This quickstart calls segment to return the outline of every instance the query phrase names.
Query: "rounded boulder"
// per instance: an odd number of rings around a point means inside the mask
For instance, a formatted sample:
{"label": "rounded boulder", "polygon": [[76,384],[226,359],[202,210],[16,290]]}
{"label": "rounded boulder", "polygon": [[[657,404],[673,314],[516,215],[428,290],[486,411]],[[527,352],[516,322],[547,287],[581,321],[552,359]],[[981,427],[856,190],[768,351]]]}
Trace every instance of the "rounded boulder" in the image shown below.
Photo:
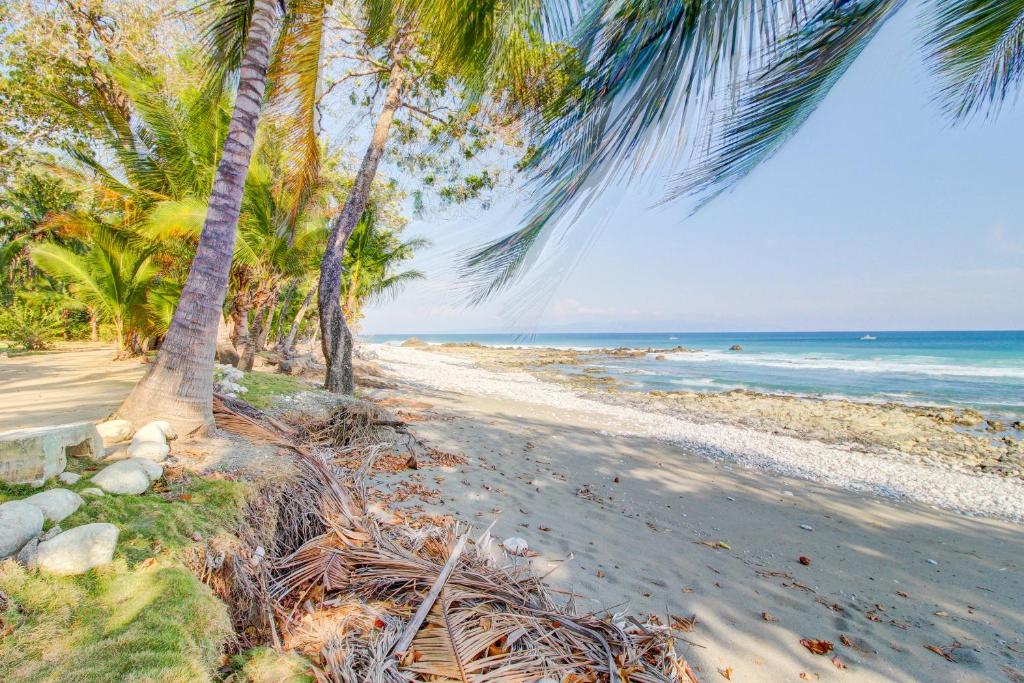
{"label": "rounded boulder", "polygon": [[0,560],[14,555],[29,541],[41,532],[45,521],[42,511],[37,507],[19,500],[0,504]]}
{"label": "rounded boulder", "polygon": [[107,564],[112,561],[118,538],[119,532],[115,525],[107,523],[92,523],[73,528],[39,544],[35,556],[35,563],[40,571],[63,576],[82,574],[93,568]]}
{"label": "rounded boulder", "polygon": [[84,503],[83,499],[76,493],[67,489],[56,488],[44,491],[25,498],[22,502],[36,506],[43,514],[45,519],[54,522],[59,522],[71,515]]}
{"label": "rounded boulder", "polygon": [[136,461],[130,459],[113,463],[94,475],[90,481],[107,493],[134,495],[144,493],[149,487],[151,480],[146,470]]}

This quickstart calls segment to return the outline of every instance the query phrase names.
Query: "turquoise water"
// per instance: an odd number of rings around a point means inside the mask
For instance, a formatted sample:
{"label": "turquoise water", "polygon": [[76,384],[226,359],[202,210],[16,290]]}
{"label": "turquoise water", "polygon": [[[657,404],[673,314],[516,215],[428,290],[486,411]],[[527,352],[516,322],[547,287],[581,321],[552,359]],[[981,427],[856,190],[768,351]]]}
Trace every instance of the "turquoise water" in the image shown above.
{"label": "turquoise water", "polygon": [[[1024,419],[1024,332],[861,332],[765,333],[556,333],[525,336],[509,334],[416,335],[428,343],[467,342],[503,346],[539,346],[582,349],[609,348],[669,349],[679,345],[699,352],[667,354],[667,360],[613,358],[599,364],[634,390],[724,391],[741,388],[770,392],[843,397],[861,400],[882,400],[916,404],[971,406],[989,415],[1015,420]],[[398,343],[411,335],[380,335],[366,337],[366,341]],[[736,343],[743,347],[741,353],[727,350]],[[864,335],[875,336],[875,340],[861,340]]]}

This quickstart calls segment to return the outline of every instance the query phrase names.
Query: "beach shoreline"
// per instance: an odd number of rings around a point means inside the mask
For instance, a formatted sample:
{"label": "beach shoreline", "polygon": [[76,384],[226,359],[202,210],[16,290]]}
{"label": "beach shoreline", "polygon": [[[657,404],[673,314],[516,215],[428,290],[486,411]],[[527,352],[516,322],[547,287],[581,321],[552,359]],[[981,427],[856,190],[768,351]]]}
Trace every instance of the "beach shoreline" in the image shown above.
{"label": "beach shoreline", "polygon": [[[578,600],[580,611],[629,610],[696,621],[690,631],[681,632],[681,652],[699,671],[700,680],[717,680],[727,670],[732,680],[989,681],[1024,673],[1024,590],[1018,553],[1024,534],[1020,523],[952,513],[933,504],[940,501],[966,507],[984,501],[984,492],[968,487],[965,497],[946,501],[922,500],[894,488],[887,491],[875,475],[933,485],[917,493],[948,493],[959,477],[989,489],[1002,486],[1022,504],[1021,483],[1011,478],[958,472],[936,465],[885,460],[877,454],[729,425],[701,425],[633,406],[597,401],[591,392],[508,366],[522,360],[506,355],[499,366],[482,364],[464,350],[362,345],[360,363],[375,370],[369,396],[394,409],[431,453],[447,453],[452,466],[373,474],[373,488],[398,507],[434,515],[451,515],[481,530],[491,526],[497,538],[520,537],[537,553],[532,568]],[[826,657],[810,654],[800,639],[826,639],[835,649]],[[844,476],[832,481],[828,470],[795,467],[802,461],[826,465]],[[862,470],[873,483],[852,481],[850,469]],[[952,648],[953,663],[929,648]],[[758,462],[759,448],[777,459]]]}

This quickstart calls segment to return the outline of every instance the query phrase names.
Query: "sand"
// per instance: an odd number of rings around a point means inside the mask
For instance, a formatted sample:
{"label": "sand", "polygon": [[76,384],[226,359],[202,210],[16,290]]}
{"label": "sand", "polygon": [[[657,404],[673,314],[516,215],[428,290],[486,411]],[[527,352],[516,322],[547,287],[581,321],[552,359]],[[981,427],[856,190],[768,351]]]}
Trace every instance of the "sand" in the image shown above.
{"label": "sand", "polygon": [[99,421],[110,415],[124,399],[146,370],[146,366],[137,360],[113,361],[115,350],[106,344],[81,344],[61,345],[60,350],[12,357],[0,360],[0,431],[83,421]]}
{"label": "sand", "polygon": [[[890,461],[854,449],[836,450],[845,460],[819,460],[842,472],[841,482],[830,482],[811,466],[792,479],[768,463],[678,445],[662,415],[643,416],[605,410],[563,388],[517,372],[480,368],[468,360],[411,348],[375,350],[396,388],[370,391],[412,417],[414,431],[429,446],[465,456],[466,464],[450,468],[431,467],[396,475],[375,474],[378,486],[392,492],[401,481],[419,484],[421,493],[404,503],[434,514],[450,513],[483,529],[493,521],[498,537],[520,536],[541,554],[531,561],[560,588],[577,593],[580,610],[604,610],[627,605],[634,612],[697,618],[682,649],[706,680],[723,680],[727,670],[734,681],[846,680],[853,681],[1024,681],[1024,528],[1014,522],[968,517],[919,502],[850,489],[850,479],[870,477],[872,468]],[[730,433],[739,448],[786,451],[785,458],[807,457],[815,462],[836,446],[784,436],[766,444],[762,433]],[[935,465],[895,463],[912,469],[888,471],[885,476],[959,475],[988,485],[1015,481],[956,472]],[[827,656],[813,655],[799,643],[804,637],[832,642],[835,650]],[[955,661],[949,661],[926,646],[945,649]]]}

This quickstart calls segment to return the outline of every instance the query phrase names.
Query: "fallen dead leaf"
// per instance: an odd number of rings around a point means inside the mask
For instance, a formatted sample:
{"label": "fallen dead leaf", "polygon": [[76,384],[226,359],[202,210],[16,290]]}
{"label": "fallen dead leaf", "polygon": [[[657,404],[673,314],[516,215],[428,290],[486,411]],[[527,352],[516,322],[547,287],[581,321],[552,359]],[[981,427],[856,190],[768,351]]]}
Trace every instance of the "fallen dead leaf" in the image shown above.
{"label": "fallen dead leaf", "polygon": [[847,667],[845,663],[841,661],[841,659],[837,656],[833,656],[831,660],[833,665],[838,669],[846,669]]}
{"label": "fallen dead leaf", "polygon": [[766,622],[776,622],[779,620],[769,612],[765,611],[761,613],[761,618]]}
{"label": "fallen dead leaf", "polygon": [[700,541],[699,544],[709,547],[713,549],[722,549],[731,550],[731,546],[726,543],[722,541]]}
{"label": "fallen dead leaf", "polygon": [[819,639],[809,639],[805,638],[800,640],[800,644],[814,654],[819,655],[825,655],[832,651],[834,647],[832,643],[828,641]]}
{"label": "fallen dead leaf", "polygon": [[731,666],[726,668],[718,670],[721,676],[728,680],[732,681],[732,675],[734,670]]}
{"label": "fallen dead leaf", "polygon": [[909,596],[906,592],[902,591],[896,591],[896,595],[903,598],[908,598]]}
{"label": "fallen dead leaf", "polygon": [[809,566],[813,563],[812,562],[810,558],[806,556],[799,556],[798,560],[800,564],[805,566]]}
{"label": "fallen dead leaf", "polygon": [[149,557],[140,563],[139,566],[140,569],[146,569],[156,564],[156,557]]}
{"label": "fallen dead leaf", "polygon": [[679,630],[685,632],[691,632],[694,630],[697,620],[695,613],[689,618],[680,617],[675,615],[671,615],[673,626]]}
{"label": "fallen dead leaf", "polygon": [[945,648],[933,645],[925,645],[924,647],[928,650],[933,652],[943,657],[949,662],[956,663],[957,661],[952,655],[953,651],[962,645],[958,641],[954,641],[950,645]]}

